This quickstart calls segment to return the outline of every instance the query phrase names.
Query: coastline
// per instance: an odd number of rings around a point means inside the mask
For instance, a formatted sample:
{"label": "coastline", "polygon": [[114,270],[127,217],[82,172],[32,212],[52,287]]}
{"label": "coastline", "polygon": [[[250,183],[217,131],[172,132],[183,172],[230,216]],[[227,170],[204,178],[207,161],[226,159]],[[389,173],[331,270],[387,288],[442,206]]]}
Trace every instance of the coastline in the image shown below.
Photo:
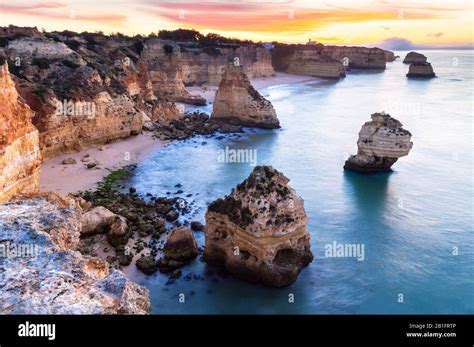
{"label": "coastline", "polygon": [[[162,148],[168,141],[153,138],[153,133],[145,132],[139,135],[126,138],[107,144],[88,148],[78,152],[66,154],[62,154],[46,161],[41,164],[40,177],[40,190],[43,192],[54,192],[64,195],[75,192],[95,189],[96,185],[100,181],[113,170],[132,164],[138,161],[140,157],[151,151]],[[98,162],[98,166],[91,169],[86,168],[86,163],[81,161],[83,157],[88,154],[94,160]],[[62,161],[67,158],[72,158],[76,160],[76,164],[63,165]]]}
{"label": "coastline", "polygon": [[[111,171],[137,162],[143,156],[151,151],[158,150],[169,142],[153,138],[153,133],[143,131],[143,133],[107,144],[88,148],[75,153],[63,154],[43,162],[40,171],[40,191],[45,192],[55,192],[64,195],[75,192],[95,189],[96,185]],[[277,72],[274,76],[252,79],[251,82],[256,90],[269,87],[295,83],[301,83],[319,79],[311,76],[286,74]],[[186,88],[193,94],[198,94],[206,98],[208,103],[212,103],[218,86],[195,86]],[[82,160],[87,154],[99,163],[96,168],[88,169]],[[62,161],[67,158],[72,158],[76,160],[76,164],[63,165]]]}

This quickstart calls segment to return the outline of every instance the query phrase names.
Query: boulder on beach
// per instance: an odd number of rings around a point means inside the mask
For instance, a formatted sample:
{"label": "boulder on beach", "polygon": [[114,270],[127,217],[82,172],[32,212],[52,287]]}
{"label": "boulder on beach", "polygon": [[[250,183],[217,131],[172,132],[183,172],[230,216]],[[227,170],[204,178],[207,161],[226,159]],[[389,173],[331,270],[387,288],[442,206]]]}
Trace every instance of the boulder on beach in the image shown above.
{"label": "boulder on beach", "polygon": [[431,64],[427,62],[423,63],[414,63],[410,64],[409,69],[409,71],[406,76],[409,77],[414,78],[412,77],[419,78],[431,78],[436,77],[433,68]]}
{"label": "boulder on beach", "polygon": [[289,179],[280,172],[270,166],[257,166],[246,180],[236,186],[229,195],[210,204],[206,214],[206,245],[204,253],[204,258],[206,262],[223,266],[232,274],[237,277],[254,283],[259,282],[269,286],[279,287],[286,286],[294,282],[301,270],[314,259],[310,249],[310,236],[306,227],[307,219],[303,199],[288,185]]}
{"label": "boulder on beach", "polygon": [[426,63],[427,61],[427,57],[422,54],[415,52],[409,52],[406,56],[403,61],[403,63],[407,64],[418,63]]}
{"label": "boulder on beach", "polygon": [[229,64],[225,70],[214,100],[213,109],[211,120],[216,122],[253,127],[273,129],[281,127],[280,126],[275,110],[270,102],[261,95],[251,84],[242,67]]}
{"label": "boulder on beach", "polygon": [[171,259],[176,260],[182,262],[188,261],[194,259],[198,254],[198,250],[196,241],[192,232],[188,227],[180,227],[172,230],[164,246],[164,253],[167,259]]}
{"label": "boulder on beach", "polygon": [[408,155],[413,145],[411,141],[411,133],[407,130],[403,129],[402,123],[385,113],[375,113],[371,115],[372,120],[364,124],[359,132],[358,147],[358,151],[356,155],[351,155],[345,163],[344,169],[365,173],[370,173],[382,171],[389,171],[391,167],[400,157]]}

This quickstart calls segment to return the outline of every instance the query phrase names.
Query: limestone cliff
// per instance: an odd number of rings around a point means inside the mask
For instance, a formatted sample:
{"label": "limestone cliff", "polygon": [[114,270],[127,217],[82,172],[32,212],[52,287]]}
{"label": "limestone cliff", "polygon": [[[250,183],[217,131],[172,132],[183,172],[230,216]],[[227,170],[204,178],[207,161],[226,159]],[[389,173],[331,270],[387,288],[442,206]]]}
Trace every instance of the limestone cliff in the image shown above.
{"label": "limestone cliff", "polygon": [[143,50],[140,57],[140,62],[145,65],[155,94],[160,97],[170,101],[175,101],[198,105],[202,105],[206,104],[206,100],[199,96],[192,95],[185,89],[184,80],[184,67],[179,46],[175,43],[171,41],[167,41],[156,39],[150,39],[145,42]]}
{"label": "limestone cliff", "polygon": [[310,250],[309,234],[306,228],[307,218],[302,198],[288,185],[289,180],[280,172],[269,166],[257,166],[247,179],[238,185],[230,194],[223,199],[219,199],[210,204],[206,216],[206,243],[204,258],[207,262],[222,265],[235,276],[253,282],[261,282],[266,285],[279,287],[288,285],[294,282],[302,268],[312,262],[313,256]]}
{"label": "limestone cliff", "polygon": [[411,141],[411,133],[407,130],[403,129],[402,125],[399,121],[384,113],[375,113],[371,115],[372,120],[364,124],[359,132],[358,147],[357,155],[350,155],[343,168],[347,169],[367,173],[382,171],[388,171],[391,167],[400,157],[408,155],[413,145]]}
{"label": "limestone cliff", "polygon": [[73,201],[58,197],[44,196],[33,196],[21,201],[11,202],[0,205],[0,250],[2,254],[0,260],[0,313],[5,314],[146,314],[150,308],[149,294],[147,289],[128,280],[121,271],[110,269],[108,263],[102,259],[91,257],[83,257],[76,249],[81,228],[80,213]]}
{"label": "limestone cliff", "polygon": [[[36,192],[39,188],[39,170],[41,159],[38,130],[33,126],[31,121],[33,113],[26,103],[19,96],[9,73],[7,64],[3,61],[0,61],[0,109],[0,202],[8,201],[11,196],[21,192]],[[4,58],[0,56],[0,59],[4,60]]]}
{"label": "limestone cliff", "polygon": [[345,76],[345,67],[340,61],[324,55],[317,51],[309,50],[304,50],[300,51],[295,51],[290,60],[286,72],[291,74],[306,75],[327,78],[338,79]]}
{"label": "limestone cliff", "polygon": [[386,54],[384,50],[377,48],[373,48],[350,46],[324,46],[320,53],[340,61],[350,68],[383,70],[386,66]]}
{"label": "limestone cliff", "polygon": [[181,57],[183,69],[183,81],[185,85],[200,85],[206,83],[216,85],[220,83],[224,71],[229,62],[236,62],[242,67],[245,74],[251,79],[272,76],[274,72],[271,62],[271,56],[270,52],[262,47],[254,45],[247,45],[245,46],[239,46],[231,47],[225,46],[212,49],[181,48]]}
{"label": "limestone cliff", "polygon": [[254,89],[249,80],[243,71],[242,67],[229,64],[224,73],[215,97],[211,119],[214,121],[245,126],[265,128],[279,128],[280,126],[276,113],[271,103],[263,97]]}

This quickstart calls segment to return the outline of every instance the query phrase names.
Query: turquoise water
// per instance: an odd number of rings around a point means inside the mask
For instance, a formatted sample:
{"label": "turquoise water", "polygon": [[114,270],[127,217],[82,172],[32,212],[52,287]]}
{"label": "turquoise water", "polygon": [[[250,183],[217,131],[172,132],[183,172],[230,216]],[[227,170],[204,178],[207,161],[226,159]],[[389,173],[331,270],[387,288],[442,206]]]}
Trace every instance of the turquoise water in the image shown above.
{"label": "turquoise water", "polygon": [[[218,150],[225,147],[257,150],[258,164],[272,165],[291,179],[290,183],[305,200],[314,261],[302,271],[296,283],[286,288],[276,289],[250,284],[230,277],[224,278],[199,259],[183,269],[183,277],[190,273],[198,275],[196,280],[181,278],[171,285],[166,285],[167,277],[158,273],[150,277],[142,277],[138,280],[150,289],[153,313],[474,313],[474,268],[472,148],[473,84],[474,54],[469,51],[424,51],[439,77],[431,80],[408,80],[405,76],[409,67],[400,61],[388,63],[386,71],[381,73],[353,72],[340,82],[324,81],[271,87],[260,91],[273,103],[283,128],[275,131],[248,131],[241,137],[229,136],[222,140],[199,137],[170,145],[156,153],[152,153],[139,164],[135,175],[130,182],[139,192],[163,195],[168,191],[175,192],[174,184],[182,183],[183,197],[191,192],[194,210],[189,220],[204,220],[205,209],[209,202],[228,193],[231,188],[248,176],[253,168],[248,163],[232,164],[218,162]],[[401,158],[393,167],[393,172],[366,176],[344,171],[343,164],[348,155],[355,152],[358,133],[362,124],[370,119],[370,113],[386,110],[412,132],[413,148],[408,157]],[[325,245],[334,242],[364,244],[365,259],[325,257]],[[204,245],[204,232],[195,232],[198,243]],[[294,294],[294,303],[288,303],[288,294]],[[179,301],[179,293],[185,294],[185,303]],[[396,52],[403,58],[406,52]]]}

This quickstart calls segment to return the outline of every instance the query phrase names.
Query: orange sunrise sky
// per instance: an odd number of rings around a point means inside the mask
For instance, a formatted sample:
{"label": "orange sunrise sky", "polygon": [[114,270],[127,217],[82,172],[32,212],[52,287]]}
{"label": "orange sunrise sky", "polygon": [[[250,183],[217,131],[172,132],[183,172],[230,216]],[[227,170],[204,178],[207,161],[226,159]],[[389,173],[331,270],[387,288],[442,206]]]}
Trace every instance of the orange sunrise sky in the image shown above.
{"label": "orange sunrise sky", "polygon": [[161,29],[194,28],[204,33],[215,32],[225,36],[251,39],[257,41],[303,42],[310,39],[327,44],[374,44],[387,39],[405,39],[414,44],[431,45],[469,45],[473,43],[473,2],[469,0],[453,0],[447,1],[430,0],[397,1],[387,0],[363,0],[355,1],[341,0],[223,1],[200,1],[186,0],[178,1],[126,0],[44,1],[22,0],[11,1],[0,0],[0,25],[35,26],[48,31],[57,30],[119,32],[129,35],[155,33]]}

